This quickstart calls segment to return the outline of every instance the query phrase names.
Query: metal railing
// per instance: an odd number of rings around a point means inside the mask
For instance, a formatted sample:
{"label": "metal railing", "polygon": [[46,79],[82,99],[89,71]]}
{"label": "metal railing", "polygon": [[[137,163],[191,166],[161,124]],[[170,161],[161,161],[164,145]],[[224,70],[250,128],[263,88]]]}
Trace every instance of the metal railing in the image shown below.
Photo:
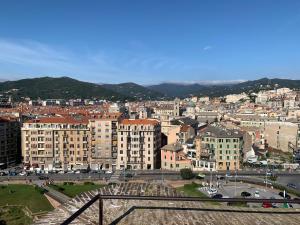
{"label": "metal railing", "polygon": [[[300,204],[300,199],[267,199],[245,198],[226,198],[216,199],[210,198],[188,197],[179,197],[157,196],[145,196],[123,195],[105,195],[97,194],[88,202],[77,211],[64,221],[61,225],[68,225],[77,218],[87,209],[99,199],[99,225],[103,225],[104,218],[103,215],[103,200],[110,199],[133,200],[141,200],[146,201],[144,200],[165,201],[173,201],[206,202],[216,202],[239,203],[262,203],[266,202],[271,203],[287,203]],[[300,214],[300,211],[292,211],[295,213]],[[269,213],[277,213],[273,211],[269,211]],[[244,213],[248,211],[243,210]],[[286,212],[279,212],[282,213],[288,213]],[[182,208],[183,211],[186,208]],[[217,209],[214,210],[217,211]]]}

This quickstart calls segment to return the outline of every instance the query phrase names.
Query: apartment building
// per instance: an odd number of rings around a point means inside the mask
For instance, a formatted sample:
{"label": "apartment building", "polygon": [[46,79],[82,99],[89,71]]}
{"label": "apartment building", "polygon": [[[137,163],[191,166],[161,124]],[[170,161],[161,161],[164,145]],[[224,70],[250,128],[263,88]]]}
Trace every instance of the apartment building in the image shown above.
{"label": "apartment building", "polygon": [[197,138],[196,143],[196,155],[201,159],[205,159],[210,162],[215,161],[216,170],[234,170],[239,169],[240,165],[240,161],[242,160],[243,144],[243,133],[238,130],[228,129],[221,127],[213,126],[209,126],[200,133],[200,137]]}
{"label": "apartment building", "polygon": [[152,119],[125,119],[119,123],[118,128],[118,148],[117,165],[117,169],[127,168],[130,169],[139,169],[143,170],[159,168],[160,166],[160,159],[161,137],[161,127],[159,121]]}
{"label": "apartment building", "polygon": [[21,156],[20,139],[21,141],[20,132],[20,125],[19,121],[15,118],[9,117],[0,117],[0,167],[5,168],[9,165],[14,165],[20,162],[21,160]]}
{"label": "apartment building", "polygon": [[89,125],[91,133],[90,138],[91,136],[91,168],[96,170],[103,169],[112,171],[116,169],[117,154],[118,144],[117,132],[118,128],[118,124],[122,117],[122,113],[107,113],[105,114],[93,115],[89,120]]}
{"label": "apartment building", "polygon": [[173,170],[178,171],[181,169],[186,168],[192,168],[192,162],[191,160],[187,158],[186,154],[183,152],[183,148],[181,144],[177,143],[172,144],[166,145],[161,148],[161,169],[169,170]]}
{"label": "apartment building", "polygon": [[158,107],[155,107],[154,109],[154,113],[157,115],[166,115],[174,117],[176,117],[180,115],[180,101],[177,97],[170,105],[170,103],[166,104],[162,104]]}
{"label": "apartment building", "polygon": [[87,166],[89,161],[89,133],[88,120],[84,118],[64,117],[45,117],[24,122],[21,130],[22,142],[22,152],[24,165],[25,164],[32,167],[37,167],[43,170],[52,170],[53,168],[67,169],[73,169],[79,166]]}

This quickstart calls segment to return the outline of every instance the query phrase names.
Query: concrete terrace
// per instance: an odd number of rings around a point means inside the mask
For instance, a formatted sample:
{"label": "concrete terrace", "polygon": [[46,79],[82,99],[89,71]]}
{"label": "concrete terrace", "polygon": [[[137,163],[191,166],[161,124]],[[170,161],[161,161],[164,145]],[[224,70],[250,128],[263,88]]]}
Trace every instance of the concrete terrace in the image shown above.
{"label": "concrete terrace", "polygon": [[[196,202],[148,201],[126,200],[104,200],[104,224],[111,224],[138,225],[149,224],[154,225],[158,224],[165,225],[190,225],[188,224],[207,225],[237,225],[241,224],[246,225],[263,225],[274,224],[278,225],[283,224],[298,225],[300,220],[300,212],[295,209],[273,209],[228,207],[224,205],[212,205],[208,203]],[[121,183],[115,185],[107,186],[95,191],[86,192],[72,199],[51,212],[36,220],[34,224],[60,224],[98,193],[109,195],[130,195],[153,196],[184,196],[174,189],[163,185],[150,183]],[[99,206],[98,200],[71,224],[98,224]]]}

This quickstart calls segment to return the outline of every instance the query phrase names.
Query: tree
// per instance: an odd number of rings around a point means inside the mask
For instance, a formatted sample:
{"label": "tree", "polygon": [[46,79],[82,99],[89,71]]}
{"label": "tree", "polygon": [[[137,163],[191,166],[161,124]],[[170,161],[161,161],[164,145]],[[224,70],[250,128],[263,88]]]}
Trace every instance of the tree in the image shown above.
{"label": "tree", "polygon": [[195,176],[194,175],[191,169],[189,168],[185,168],[180,170],[180,174],[183,180],[184,179],[191,179]]}

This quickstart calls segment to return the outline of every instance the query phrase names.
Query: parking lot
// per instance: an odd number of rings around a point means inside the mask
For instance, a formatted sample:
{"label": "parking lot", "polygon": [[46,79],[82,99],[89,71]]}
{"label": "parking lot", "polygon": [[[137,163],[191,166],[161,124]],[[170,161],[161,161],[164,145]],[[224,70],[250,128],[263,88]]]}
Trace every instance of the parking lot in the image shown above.
{"label": "parking lot", "polygon": [[[283,199],[279,194],[280,191],[275,189],[265,187],[252,184],[242,183],[238,182],[237,181],[236,186],[234,182],[224,183],[226,182],[219,184],[219,188],[215,188],[217,189],[217,193],[222,195],[224,199],[225,198],[242,198],[241,193],[243,192],[247,192],[251,194],[250,198],[267,199],[275,198],[276,199]],[[208,195],[208,187],[204,187],[206,188],[200,188],[199,190],[205,194]],[[261,207],[261,204],[253,203],[249,203],[247,204],[251,207]],[[300,208],[300,204],[296,204],[292,206],[295,208]],[[275,204],[276,207],[283,207],[283,204]],[[259,192],[259,198],[257,194],[255,197],[255,192]]]}

